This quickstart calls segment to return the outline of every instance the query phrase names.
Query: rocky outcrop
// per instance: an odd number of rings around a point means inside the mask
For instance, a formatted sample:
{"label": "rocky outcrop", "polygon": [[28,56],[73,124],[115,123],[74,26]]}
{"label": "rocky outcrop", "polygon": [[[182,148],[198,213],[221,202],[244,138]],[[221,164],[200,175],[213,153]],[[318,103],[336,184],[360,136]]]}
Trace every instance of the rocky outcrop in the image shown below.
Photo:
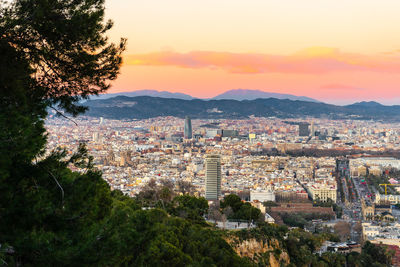
{"label": "rocky outcrop", "polygon": [[278,267],[282,265],[279,263],[289,264],[290,260],[288,254],[280,248],[279,242],[275,239],[267,240],[261,240],[259,241],[254,238],[240,241],[238,237],[231,237],[227,240],[239,256],[243,257],[247,257],[257,263],[264,263],[268,266]]}

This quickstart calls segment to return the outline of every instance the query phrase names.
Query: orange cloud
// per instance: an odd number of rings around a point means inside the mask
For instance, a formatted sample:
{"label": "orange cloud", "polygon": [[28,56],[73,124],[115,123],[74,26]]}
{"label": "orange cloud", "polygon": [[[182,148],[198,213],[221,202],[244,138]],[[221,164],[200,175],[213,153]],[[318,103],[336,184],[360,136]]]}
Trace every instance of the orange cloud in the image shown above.
{"label": "orange cloud", "polygon": [[245,74],[262,73],[288,73],[311,74],[318,74],[331,72],[352,71],[368,71],[377,72],[400,73],[400,57],[393,55],[385,55],[375,56],[352,53],[345,53],[336,48],[318,47],[312,47],[287,56],[255,53],[238,53],[203,51],[195,51],[187,53],[182,53],[167,51],[144,54],[129,55],[125,57],[124,61],[126,65],[146,66],[175,66],[185,68],[197,69],[201,68],[214,69],[221,69],[231,73],[241,73]]}

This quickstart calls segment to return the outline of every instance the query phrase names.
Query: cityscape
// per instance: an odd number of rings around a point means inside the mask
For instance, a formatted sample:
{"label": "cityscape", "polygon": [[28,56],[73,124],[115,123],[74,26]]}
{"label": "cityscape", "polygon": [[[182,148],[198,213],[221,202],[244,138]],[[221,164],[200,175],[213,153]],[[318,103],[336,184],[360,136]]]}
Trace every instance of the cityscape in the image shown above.
{"label": "cityscape", "polygon": [[400,267],[400,33],[400,0],[306,1],[282,0],[124,1],[120,0],[0,0],[0,266],[82,266],[261,267]]}
{"label": "cityscape", "polygon": [[[287,214],[313,214],[315,218],[311,218],[303,227],[307,229],[328,226],[333,233],[336,225],[345,222],[349,225],[348,240],[358,243],[362,240],[380,244],[400,246],[400,194],[400,157],[399,142],[400,126],[396,123],[351,120],[339,121],[324,119],[305,119],[252,118],[245,120],[209,120],[169,117],[160,117],[143,120],[122,121],[88,117],[83,117],[73,122],[54,116],[47,120],[48,141],[49,151],[61,146],[71,154],[80,141],[86,143],[95,164],[111,187],[133,197],[151,180],[158,182],[167,179],[173,182],[184,181],[194,185],[194,195],[205,197],[210,203],[233,193],[265,212],[265,221],[277,223],[288,223]],[[276,203],[271,207],[262,205],[270,202]]]}

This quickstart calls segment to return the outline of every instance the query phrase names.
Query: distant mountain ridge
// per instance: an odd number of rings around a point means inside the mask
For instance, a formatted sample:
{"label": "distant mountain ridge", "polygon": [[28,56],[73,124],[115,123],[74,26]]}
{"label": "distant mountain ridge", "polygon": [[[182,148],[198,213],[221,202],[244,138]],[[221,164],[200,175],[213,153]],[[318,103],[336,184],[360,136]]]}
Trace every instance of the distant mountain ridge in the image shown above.
{"label": "distant mountain ridge", "polygon": [[106,99],[115,97],[120,96],[136,97],[137,96],[148,96],[166,98],[171,98],[182,99],[187,100],[194,99],[193,97],[187,94],[179,93],[174,93],[166,91],[148,90],[136,90],[138,91],[122,92],[118,93],[102,94],[98,96],[92,97],[91,98],[92,100],[101,99]]}
{"label": "distant mountain ridge", "polygon": [[241,89],[234,89],[225,92],[212,98],[212,99],[217,100],[225,99],[238,100],[252,100],[260,98],[273,98],[282,99],[297,100],[315,102],[321,102],[311,98],[303,96],[299,96],[288,94],[284,94],[267,92],[259,90]]}
{"label": "distant mountain ridge", "polygon": [[385,106],[378,103],[377,104],[365,102],[344,106],[339,106],[317,102],[271,98],[250,100],[203,100],[199,99],[185,100],[173,98],[165,98],[145,96],[132,97],[120,96],[112,98],[87,101],[84,105],[90,107],[86,114],[89,116],[110,118],[111,119],[143,119],[161,116],[169,116],[182,117],[189,116],[193,118],[212,119],[243,119],[251,116],[264,117],[292,118],[319,117],[334,119],[345,119],[374,120],[400,121],[400,106]]}
{"label": "distant mountain ridge", "polygon": [[[241,89],[233,89],[211,98],[207,98],[203,100],[207,100],[211,99],[218,100],[224,99],[239,100],[252,100],[260,98],[274,98],[281,99],[298,100],[314,102],[321,102],[314,99],[307,97],[303,96],[299,96],[288,94],[284,94],[267,92],[259,90]],[[101,99],[106,99],[118,96],[126,96],[130,97],[143,96],[148,96],[166,98],[173,98],[186,100],[197,99],[187,94],[179,93],[175,93],[166,91],[148,90],[139,90],[137,91],[124,92],[116,93],[104,94],[97,96],[91,97],[92,100]]]}
{"label": "distant mountain ridge", "polygon": [[385,106],[377,102],[373,101],[361,101],[363,102],[358,102],[347,106],[352,106],[356,107],[354,106],[363,107],[381,107]]}

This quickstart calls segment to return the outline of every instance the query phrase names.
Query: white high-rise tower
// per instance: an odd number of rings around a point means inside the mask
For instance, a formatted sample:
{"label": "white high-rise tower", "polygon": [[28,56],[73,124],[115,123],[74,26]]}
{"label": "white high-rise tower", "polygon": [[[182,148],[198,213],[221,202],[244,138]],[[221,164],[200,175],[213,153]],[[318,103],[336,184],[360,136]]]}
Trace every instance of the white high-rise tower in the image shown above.
{"label": "white high-rise tower", "polygon": [[205,198],[208,200],[217,200],[221,194],[221,169],[220,156],[218,155],[208,155],[206,158],[206,183]]}

